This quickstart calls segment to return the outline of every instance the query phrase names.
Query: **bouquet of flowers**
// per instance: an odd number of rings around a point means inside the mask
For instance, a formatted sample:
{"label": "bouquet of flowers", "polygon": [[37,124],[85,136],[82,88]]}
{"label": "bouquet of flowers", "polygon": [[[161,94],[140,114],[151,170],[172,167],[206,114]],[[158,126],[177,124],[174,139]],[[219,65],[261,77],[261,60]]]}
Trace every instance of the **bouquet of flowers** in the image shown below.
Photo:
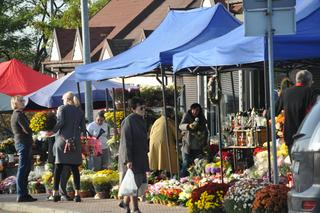
{"label": "bouquet of flowers", "polygon": [[8,154],[14,154],[16,152],[14,144],[14,142],[13,138],[9,138],[5,140],[0,143],[0,152],[2,152]]}
{"label": "bouquet of flowers", "polygon": [[38,112],[33,115],[30,121],[30,127],[33,132],[37,133],[41,131],[51,131],[54,127],[57,121],[56,120],[56,116],[53,112],[41,111],[43,112]]}
{"label": "bouquet of flowers", "polygon": [[268,152],[269,151],[265,150],[257,153],[254,157],[254,166],[246,170],[245,169],[245,174],[246,174],[248,178],[253,178],[257,179],[261,178],[267,173],[268,169]]}
{"label": "bouquet of flowers", "polygon": [[254,213],[284,213],[288,212],[287,199],[287,194],[289,190],[289,188],[284,185],[268,185],[257,192],[256,195],[255,200],[254,200],[252,209]]}
{"label": "bouquet of flowers", "polygon": [[[211,163],[205,165],[205,173],[209,175],[215,175],[219,173],[220,174],[221,161],[218,159]],[[230,163],[228,161],[224,161],[223,163],[223,167],[224,175],[228,176],[230,175],[232,171],[232,167]]]}
{"label": "bouquet of flowers", "polygon": [[79,139],[81,139],[81,146],[82,154],[86,156],[91,156],[89,155],[98,156],[102,154],[102,145],[100,140],[94,137],[88,136],[83,136]]}
{"label": "bouquet of flowers", "polygon": [[187,183],[182,185],[182,191],[179,195],[179,200],[178,198],[179,203],[180,203],[184,206],[186,206],[187,201],[191,198],[191,195],[193,190],[196,186],[191,183]]}
{"label": "bouquet of flowers", "polygon": [[147,179],[149,184],[154,184],[162,180],[164,180],[168,179],[165,173],[165,171],[160,172],[156,171],[152,171],[152,172],[147,173]]}
{"label": "bouquet of flowers", "polygon": [[276,125],[275,124],[276,130],[276,135],[281,138],[283,137],[283,133],[284,119],[284,114],[283,112],[279,114],[275,119]]}
{"label": "bouquet of flowers", "polygon": [[223,204],[223,200],[229,186],[227,184],[219,183],[209,183],[201,187],[197,188],[192,191],[191,199],[187,202],[188,210],[190,212],[197,213],[195,212],[201,213],[199,212],[204,213],[209,212],[207,213],[221,212]]}
{"label": "bouquet of flowers", "polygon": [[15,176],[11,176],[9,177],[8,177],[2,181],[0,183],[0,193],[15,193],[16,179],[16,177]]}
{"label": "bouquet of flowers", "polygon": [[50,171],[45,171],[44,173],[43,171],[41,178],[42,182],[45,186],[47,190],[52,190],[53,188],[53,173]]}
{"label": "bouquet of flowers", "polygon": [[114,127],[119,128],[120,128],[122,120],[124,119],[124,112],[122,111],[117,111],[116,114],[116,121],[114,121],[114,113],[110,111],[108,113],[107,111],[104,115],[107,123]]}
{"label": "bouquet of flowers", "polygon": [[251,212],[252,204],[255,198],[256,192],[265,186],[265,184],[253,179],[243,179],[239,181],[238,181],[232,186],[229,189],[224,199],[224,208],[226,212],[227,213],[249,213]]}
{"label": "bouquet of flowers", "polygon": [[196,176],[200,176],[205,172],[204,170],[206,163],[207,165],[207,160],[205,159],[200,159],[196,158],[194,161],[194,165],[192,165],[192,166],[188,168],[188,171],[191,177]]}

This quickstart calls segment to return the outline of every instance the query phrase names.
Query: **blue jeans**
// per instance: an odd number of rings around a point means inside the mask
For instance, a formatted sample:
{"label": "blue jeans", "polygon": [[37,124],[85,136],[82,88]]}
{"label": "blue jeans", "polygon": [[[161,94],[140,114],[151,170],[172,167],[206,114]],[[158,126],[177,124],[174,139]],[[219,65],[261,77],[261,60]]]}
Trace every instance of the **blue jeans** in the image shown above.
{"label": "blue jeans", "polygon": [[195,159],[201,157],[202,153],[203,154],[202,150],[190,150],[189,153],[182,152],[182,164],[180,174],[181,177],[185,177],[189,175],[188,170],[189,167],[193,164]]}
{"label": "blue jeans", "polygon": [[28,177],[31,170],[32,162],[32,148],[31,144],[26,145],[21,143],[15,143],[15,147],[17,152],[19,156],[19,163],[18,167],[16,183],[17,193],[18,196],[21,197],[28,195],[28,187],[27,189],[28,183]]}

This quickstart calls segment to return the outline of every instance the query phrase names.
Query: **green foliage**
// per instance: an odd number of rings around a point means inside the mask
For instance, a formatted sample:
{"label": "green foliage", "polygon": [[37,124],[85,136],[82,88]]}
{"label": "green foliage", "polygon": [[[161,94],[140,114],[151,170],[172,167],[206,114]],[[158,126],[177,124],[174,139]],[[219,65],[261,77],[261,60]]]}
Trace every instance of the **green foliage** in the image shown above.
{"label": "green foliage", "polygon": [[[162,95],[162,87],[160,86],[145,86],[140,89],[140,96],[146,101],[146,105],[150,107],[159,107],[163,106]],[[172,86],[168,86],[166,89],[166,98],[165,98],[167,106],[174,106],[174,87]]]}
{"label": "green foliage", "polygon": [[16,1],[8,0],[2,0],[0,4],[0,60],[8,60],[14,58],[18,58],[24,62],[32,56],[33,52],[30,50],[34,41],[32,36],[25,32],[25,28],[26,29],[32,17],[29,12],[29,8],[27,3],[22,0],[14,0]]}

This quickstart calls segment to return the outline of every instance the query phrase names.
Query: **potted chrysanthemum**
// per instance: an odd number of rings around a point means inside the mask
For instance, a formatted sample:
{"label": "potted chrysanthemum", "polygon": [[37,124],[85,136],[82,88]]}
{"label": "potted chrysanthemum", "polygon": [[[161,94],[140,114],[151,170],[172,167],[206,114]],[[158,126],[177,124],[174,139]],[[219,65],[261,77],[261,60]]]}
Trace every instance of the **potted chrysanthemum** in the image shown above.
{"label": "potted chrysanthemum", "polygon": [[187,203],[188,209],[189,212],[196,213],[218,213],[222,212],[223,208],[223,200],[229,186],[227,184],[219,183],[209,183],[201,187],[197,188],[192,191],[191,198]]}
{"label": "potted chrysanthemum", "polygon": [[238,181],[233,185],[229,188],[224,199],[224,209],[226,213],[251,213],[252,204],[255,198],[256,192],[265,186],[266,184],[258,180],[252,179],[243,179]]}
{"label": "potted chrysanthemum", "polygon": [[284,213],[288,212],[287,199],[287,193],[288,193],[290,189],[284,185],[272,185],[274,184],[266,186],[257,192],[254,200],[252,209],[254,213]]}

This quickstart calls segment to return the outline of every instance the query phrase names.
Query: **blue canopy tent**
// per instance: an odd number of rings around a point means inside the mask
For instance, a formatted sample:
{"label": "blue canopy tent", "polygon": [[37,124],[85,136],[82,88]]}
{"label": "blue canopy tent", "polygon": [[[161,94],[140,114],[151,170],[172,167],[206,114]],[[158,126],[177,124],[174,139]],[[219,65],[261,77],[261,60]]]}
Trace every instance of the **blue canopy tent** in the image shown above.
{"label": "blue canopy tent", "polygon": [[[106,60],[85,65],[78,66],[75,71],[77,80],[96,80],[107,79],[117,77],[124,77],[133,76],[146,73],[151,71],[160,66],[160,58],[159,53],[176,48],[189,43],[186,47],[193,46],[199,42],[206,40],[213,37],[215,38],[222,35],[239,26],[239,22],[226,10],[222,4],[217,4],[216,6],[209,8],[199,8],[186,11],[176,10],[169,11],[169,13],[158,27],[149,37],[139,44],[124,52],[116,56]],[[171,54],[177,50],[172,50]],[[167,60],[167,54],[165,57]]]}
{"label": "blue canopy tent", "polygon": [[[29,95],[25,96],[26,101],[31,101],[36,104],[42,106],[42,107],[53,108],[57,107],[63,104],[62,97],[64,93],[70,91],[74,93],[74,94],[78,96],[77,80],[74,72],[73,72],[55,81],[44,87]],[[122,88],[122,84],[111,80],[104,81],[92,81],[92,94],[93,102],[111,100],[110,94],[106,93],[106,89],[118,88]],[[84,82],[80,82],[80,88],[81,102],[84,103]]]}
{"label": "blue canopy tent", "polygon": [[[218,66],[242,64],[264,61],[265,57],[264,41],[264,37],[244,37],[244,26],[242,25],[223,36],[213,39],[207,41],[194,47],[178,53],[173,56],[173,68],[174,72],[188,67],[207,66]],[[295,35],[278,36],[274,36],[274,60],[289,60],[311,58],[320,57],[320,0],[297,0],[296,9],[296,15],[297,31]]]}

